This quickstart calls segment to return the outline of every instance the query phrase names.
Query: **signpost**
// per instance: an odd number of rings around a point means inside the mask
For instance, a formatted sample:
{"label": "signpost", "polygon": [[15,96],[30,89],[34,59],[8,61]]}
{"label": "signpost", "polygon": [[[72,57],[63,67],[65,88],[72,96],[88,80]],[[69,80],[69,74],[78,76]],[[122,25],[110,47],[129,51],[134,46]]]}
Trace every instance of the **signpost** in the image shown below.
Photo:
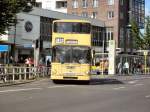
{"label": "signpost", "polygon": [[7,45],[0,45],[0,52],[5,52],[9,51],[9,46]]}
{"label": "signpost", "polygon": [[114,75],[115,73],[115,63],[116,49],[115,40],[109,40],[109,67],[108,72],[110,75]]}
{"label": "signpost", "polygon": [[146,72],[147,68],[147,59],[148,51],[146,50],[145,49],[144,54],[145,66],[144,67],[145,75],[147,71]]}

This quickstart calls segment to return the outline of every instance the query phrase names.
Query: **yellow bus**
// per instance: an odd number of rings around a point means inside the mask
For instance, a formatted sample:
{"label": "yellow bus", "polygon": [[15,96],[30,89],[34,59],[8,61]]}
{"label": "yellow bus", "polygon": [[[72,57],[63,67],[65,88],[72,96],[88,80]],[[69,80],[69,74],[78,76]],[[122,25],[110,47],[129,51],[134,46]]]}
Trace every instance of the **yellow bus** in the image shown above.
{"label": "yellow bus", "polygon": [[52,41],[52,54],[51,73],[51,79],[52,79],[54,83],[56,83],[61,80],[79,80],[89,82],[90,80],[91,60],[91,26],[90,22],[82,20],[56,20],[54,21],[53,22]]}

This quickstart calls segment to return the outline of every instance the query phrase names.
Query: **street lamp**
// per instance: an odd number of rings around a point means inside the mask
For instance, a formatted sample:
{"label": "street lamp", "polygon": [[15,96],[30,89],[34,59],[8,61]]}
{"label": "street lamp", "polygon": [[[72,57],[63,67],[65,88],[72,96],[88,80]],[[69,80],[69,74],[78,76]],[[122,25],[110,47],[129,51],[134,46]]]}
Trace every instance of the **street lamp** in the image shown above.
{"label": "street lamp", "polygon": [[127,37],[129,44],[130,53],[134,52],[133,51],[133,38],[131,36],[131,31],[132,25],[130,24],[128,24],[126,28],[127,30]]}

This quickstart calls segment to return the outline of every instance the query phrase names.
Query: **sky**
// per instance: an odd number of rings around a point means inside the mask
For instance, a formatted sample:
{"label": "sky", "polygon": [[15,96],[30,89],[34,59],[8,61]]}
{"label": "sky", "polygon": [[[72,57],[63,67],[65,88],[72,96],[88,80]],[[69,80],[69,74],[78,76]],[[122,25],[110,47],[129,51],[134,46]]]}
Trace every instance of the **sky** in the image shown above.
{"label": "sky", "polygon": [[145,13],[146,15],[150,15],[150,0],[145,0]]}

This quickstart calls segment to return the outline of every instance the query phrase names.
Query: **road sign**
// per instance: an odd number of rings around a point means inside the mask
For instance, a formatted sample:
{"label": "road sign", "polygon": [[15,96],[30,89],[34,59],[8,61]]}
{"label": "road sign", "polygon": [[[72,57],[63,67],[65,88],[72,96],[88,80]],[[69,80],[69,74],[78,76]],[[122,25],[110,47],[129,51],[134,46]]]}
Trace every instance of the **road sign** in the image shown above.
{"label": "road sign", "polygon": [[0,45],[0,52],[4,52],[9,50],[9,46],[7,45]]}

